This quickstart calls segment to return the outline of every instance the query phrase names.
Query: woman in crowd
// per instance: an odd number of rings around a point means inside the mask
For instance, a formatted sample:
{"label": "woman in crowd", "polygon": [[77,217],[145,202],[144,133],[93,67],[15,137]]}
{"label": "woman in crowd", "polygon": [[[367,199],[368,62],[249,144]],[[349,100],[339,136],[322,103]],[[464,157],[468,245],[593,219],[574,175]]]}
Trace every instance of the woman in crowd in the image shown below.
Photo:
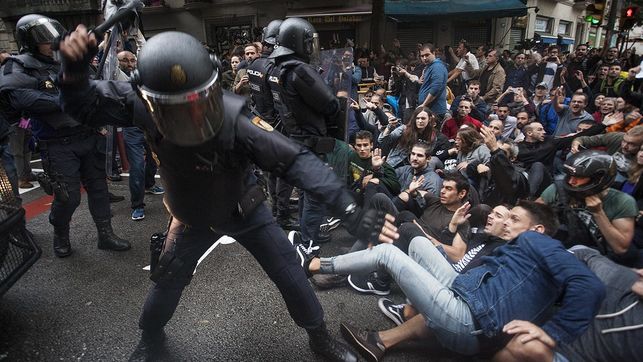
{"label": "woman in crowd", "polygon": [[402,166],[408,161],[408,157],[413,144],[421,140],[433,146],[432,155],[441,160],[445,159],[449,156],[447,151],[450,147],[448,140],[444,135],[436,131],[435,127],[437,116],[427,107],[420,107],[415,110],[406,124],[394,127],[393,125],[388,126],[378,137],[378,141],[383,148],[390,150],[385,161],[395,168]]}
{"label": "woman in crowd", "polygon": [[457,157],[457,168],[462,174],[466,176],[467,166],[470,164],[487,164],[490,159],[490,151],[478,131],[470,127],[460,129],[455,139],[455,145],[458,152]]}
{"label": "woman in crowd", "polygon": [[227,90],[232,90],[232,86],[237,73],[237,67],[240,62],[240,57],[236,55],[232,55],[230,62],[231,68],[222,74],[222,87]]}
{"label": "woman in crowd", "polygon": [[602,116],[601,119],[601,123],[606,126],[610,126],[617,123],[621,122],[623,119],[623,113],[616,109],[617,104],[616,102],[616,98],[605,98],[601,104],[600,111]]}

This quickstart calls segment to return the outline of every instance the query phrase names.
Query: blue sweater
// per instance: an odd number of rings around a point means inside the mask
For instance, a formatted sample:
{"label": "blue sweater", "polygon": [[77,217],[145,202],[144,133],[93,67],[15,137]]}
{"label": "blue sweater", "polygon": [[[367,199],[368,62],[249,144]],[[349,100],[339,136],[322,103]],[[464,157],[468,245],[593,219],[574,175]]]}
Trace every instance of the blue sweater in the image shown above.
{"label": "blue sweater", "polygon": [[419,104],[422,104],[429,94],[433,95],[435,97],[434,101],[430,104],[430,109],[435,113],[439,115],[446,113],[446,97],[447,93],[446,90],[448,75],[448,70],[442,61],[436,58],[433,62],[426,67],[424,71],[424,81],[420,88],[418,98]]}

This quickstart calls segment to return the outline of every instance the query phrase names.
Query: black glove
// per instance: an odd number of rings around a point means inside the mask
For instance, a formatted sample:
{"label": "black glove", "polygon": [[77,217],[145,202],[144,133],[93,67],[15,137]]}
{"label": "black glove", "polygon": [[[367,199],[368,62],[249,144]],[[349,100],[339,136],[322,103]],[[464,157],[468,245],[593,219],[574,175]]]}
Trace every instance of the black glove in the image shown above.
{"label": "black glove", "polygon": [[355,205],[352,209],[349,205],[344,217],[346,227],[348,232],[361,240],[373,243],[378,243],[378,239],[384,225],[386,212],[373,209],[363,210]]}

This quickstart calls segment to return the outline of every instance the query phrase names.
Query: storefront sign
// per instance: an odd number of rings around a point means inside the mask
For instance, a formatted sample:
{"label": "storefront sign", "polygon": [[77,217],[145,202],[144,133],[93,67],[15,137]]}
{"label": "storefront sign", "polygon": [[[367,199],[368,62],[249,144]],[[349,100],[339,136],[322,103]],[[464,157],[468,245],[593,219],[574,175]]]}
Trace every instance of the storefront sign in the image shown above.
{"label": "storefront sign", "polygon": [[333,15],[331,16],[310,16],[305,19],[312,24],[318,24],[339,23],[352,23],[364,21],[364,17],[360,15]]}

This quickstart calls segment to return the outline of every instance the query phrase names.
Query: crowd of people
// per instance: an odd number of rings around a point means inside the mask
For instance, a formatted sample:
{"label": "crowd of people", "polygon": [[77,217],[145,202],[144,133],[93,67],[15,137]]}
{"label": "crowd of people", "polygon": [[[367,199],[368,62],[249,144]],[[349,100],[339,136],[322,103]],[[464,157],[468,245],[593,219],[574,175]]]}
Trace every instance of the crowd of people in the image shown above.
{"label": "crowd of people", "polygon": [[[341,326],[342,336],[370,361],[379,361],[389,349],[405,341],[435,339],[446,349],[465,356],[478,355],[500,361],[634,360],[641,355],[643,278],[643,179],[642,73],[636,55],[613,48],[591,49],[584,43],[566,55],[556,46],[513,53],[461,41],[455,49],[423,43],[407,53],[396,40],[391,50],[340,49],[336,67],[325,75],[312,66],[314,26],[300,18],[273,21],[265,28],[262,40],[236,49],[220,62],[192,36],[172,31],[155,36],[139,50],[118,52],[120,80],[90,81],[89,64],[98,49],[98,40],[82,26],[68,34],[56,20],[33,14],[18,21],[18,38],[23,54],[5,60],[0,86],[4,120],[14,120],[14,133],[24,145],[21,117],[33,121],[55,196],[49,220],[54,228],[54,254],[60,258],[72,254],[68,223],[80,201],[80,183],[88,190],[90,210],[99,231],[98,248],[119,251],[130,249],[130,243],[114,234],[110,220],[104,154],[96,151],[101,139],[96,127],[110,124],[123,127],[131,162],[132,220],[144,219],[144,189],[154,189],[155,157],[161,160],[166,205],[172,217],[164,241],[152,259],[151,287],[139,323],[143,335],[130,360],[152,360],[165,341],[164,326],[170,321],[199,258],[221,235],[231,235],[250,251],[282,293],[292,319],[309,333],[311,349],[333,361],[356,361],[353,351],[328,333],[320,304],[305,277],[321,289],[347,286],[361,293],[387,296],[396,283],[407,298],[403,304],[381,297],[378,308],[398,326],[388,330],[368,332],[345,322]],[[340,220],[356,239],[348,254],[330,257],[319,257]],[[293,187],[299,188],[298,222],[292,218],[290,203]],[[53,57],[52,42],[65,34],[60,44],[63,66]],[[16,160],[21,182],[29,182],[28,173]],[[273,213],[264,205],[265,191]]]}

